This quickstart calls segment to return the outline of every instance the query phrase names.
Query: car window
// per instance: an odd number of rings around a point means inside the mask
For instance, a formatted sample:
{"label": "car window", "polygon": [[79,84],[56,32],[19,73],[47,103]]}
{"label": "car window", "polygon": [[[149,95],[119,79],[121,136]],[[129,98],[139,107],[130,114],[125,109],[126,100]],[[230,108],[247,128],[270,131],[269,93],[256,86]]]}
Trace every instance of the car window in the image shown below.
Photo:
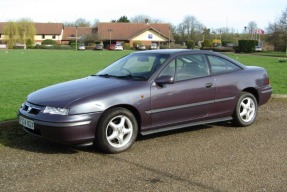
{"label": "car window", "polygon": [[137,54],[135,53],[122,58],[118,60],[112,64],[108,66],[97,74],[101,76],[106,75],[104,76],[123,77],[125,76],[128,77],[132,76],[137,77],[143,77],[144,79],[148,79],[158,68],[169,56],[168,54]]}
{"label": "car window", "polygon": [[[155,62],[155,57],[153,56],[144,56],[140,57],[133,57],[131,58],[125,63],[124,68],[126,68],[130,70],[133,73],[150,72],[153,66],[154,60]],[[137,65],[134,65],[134,63],[137,63]]]}
{"label": "car window", "polygon": [[179,81],[202,77],[210,75],[209,68],[207,63],[205,60],[203,55],[197,54],[192,54],[188,55],[182,55],[177,57],[173,59],[165,69],[161,72],[160,76],[167,75],[171,75],[171,76],[175,75],[175,81]]}
{"label": "car window", "polygon": [[215,56],[209,55],[207,57],[211,66],[212,73],[215,74],[223,73],[237,70],[241,69],[240,67],[233,63],[223,58]]}

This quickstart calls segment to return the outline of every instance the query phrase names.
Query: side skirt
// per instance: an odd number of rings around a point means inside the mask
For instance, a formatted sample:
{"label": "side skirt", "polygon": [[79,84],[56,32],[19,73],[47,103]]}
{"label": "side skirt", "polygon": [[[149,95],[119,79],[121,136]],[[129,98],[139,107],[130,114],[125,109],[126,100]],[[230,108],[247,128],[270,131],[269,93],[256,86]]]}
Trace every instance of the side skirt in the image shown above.
{"label": "side skirt", "polygon": [[224,118],[210,119],[212,120],[201,121],[185,124],[173,126],[166,127],[158,129],[155,129],[144,131],[141,132],[142,135],[147,135],[161,132],[174,130],[188,127],[193,126],[205,124],[215,123],[216,122],[227,121],[232,120],[232,117],[222,117]]}

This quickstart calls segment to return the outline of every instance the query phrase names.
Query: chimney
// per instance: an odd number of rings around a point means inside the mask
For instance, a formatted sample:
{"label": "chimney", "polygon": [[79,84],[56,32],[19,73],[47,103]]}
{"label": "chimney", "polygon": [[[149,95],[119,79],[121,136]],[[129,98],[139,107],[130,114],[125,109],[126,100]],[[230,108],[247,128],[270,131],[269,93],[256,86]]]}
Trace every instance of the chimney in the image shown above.
{"label": "chimney", "polygon": [[145,24],[148,25],[149,23],[149,19],[145,18],[147,19],[144,19]]}

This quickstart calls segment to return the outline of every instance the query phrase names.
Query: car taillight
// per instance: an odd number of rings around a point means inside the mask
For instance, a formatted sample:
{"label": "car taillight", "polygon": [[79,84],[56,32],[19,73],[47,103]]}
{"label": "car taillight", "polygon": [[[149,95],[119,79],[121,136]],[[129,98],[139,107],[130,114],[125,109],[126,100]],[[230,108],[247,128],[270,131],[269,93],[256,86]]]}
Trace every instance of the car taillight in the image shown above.
{"label": "car taillight", "polygon": [[269,77],[266,77],[266,85],[270,85],[270,82]]}

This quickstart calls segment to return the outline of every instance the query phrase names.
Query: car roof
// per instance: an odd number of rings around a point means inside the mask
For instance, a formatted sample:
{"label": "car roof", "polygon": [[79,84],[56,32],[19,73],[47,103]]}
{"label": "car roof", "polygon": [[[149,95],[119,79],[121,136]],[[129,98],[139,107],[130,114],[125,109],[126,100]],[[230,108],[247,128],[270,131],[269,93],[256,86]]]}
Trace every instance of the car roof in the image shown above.
{"label": "car roof", "polygon": [[245,66],[241,63],[224,55],[223,54],[208,50],[201,50],[183,49],[159,49],[157,50],[153,50],[139,51],[132,53],[135,54],[142,54],[146,53],[159,54],[168,54],[172,56],[180,55],[181,54],[192,53],[205,54],[218,56],[225,59],[230,61],[234,63],[235,63],[243,68],[245,68]]}

